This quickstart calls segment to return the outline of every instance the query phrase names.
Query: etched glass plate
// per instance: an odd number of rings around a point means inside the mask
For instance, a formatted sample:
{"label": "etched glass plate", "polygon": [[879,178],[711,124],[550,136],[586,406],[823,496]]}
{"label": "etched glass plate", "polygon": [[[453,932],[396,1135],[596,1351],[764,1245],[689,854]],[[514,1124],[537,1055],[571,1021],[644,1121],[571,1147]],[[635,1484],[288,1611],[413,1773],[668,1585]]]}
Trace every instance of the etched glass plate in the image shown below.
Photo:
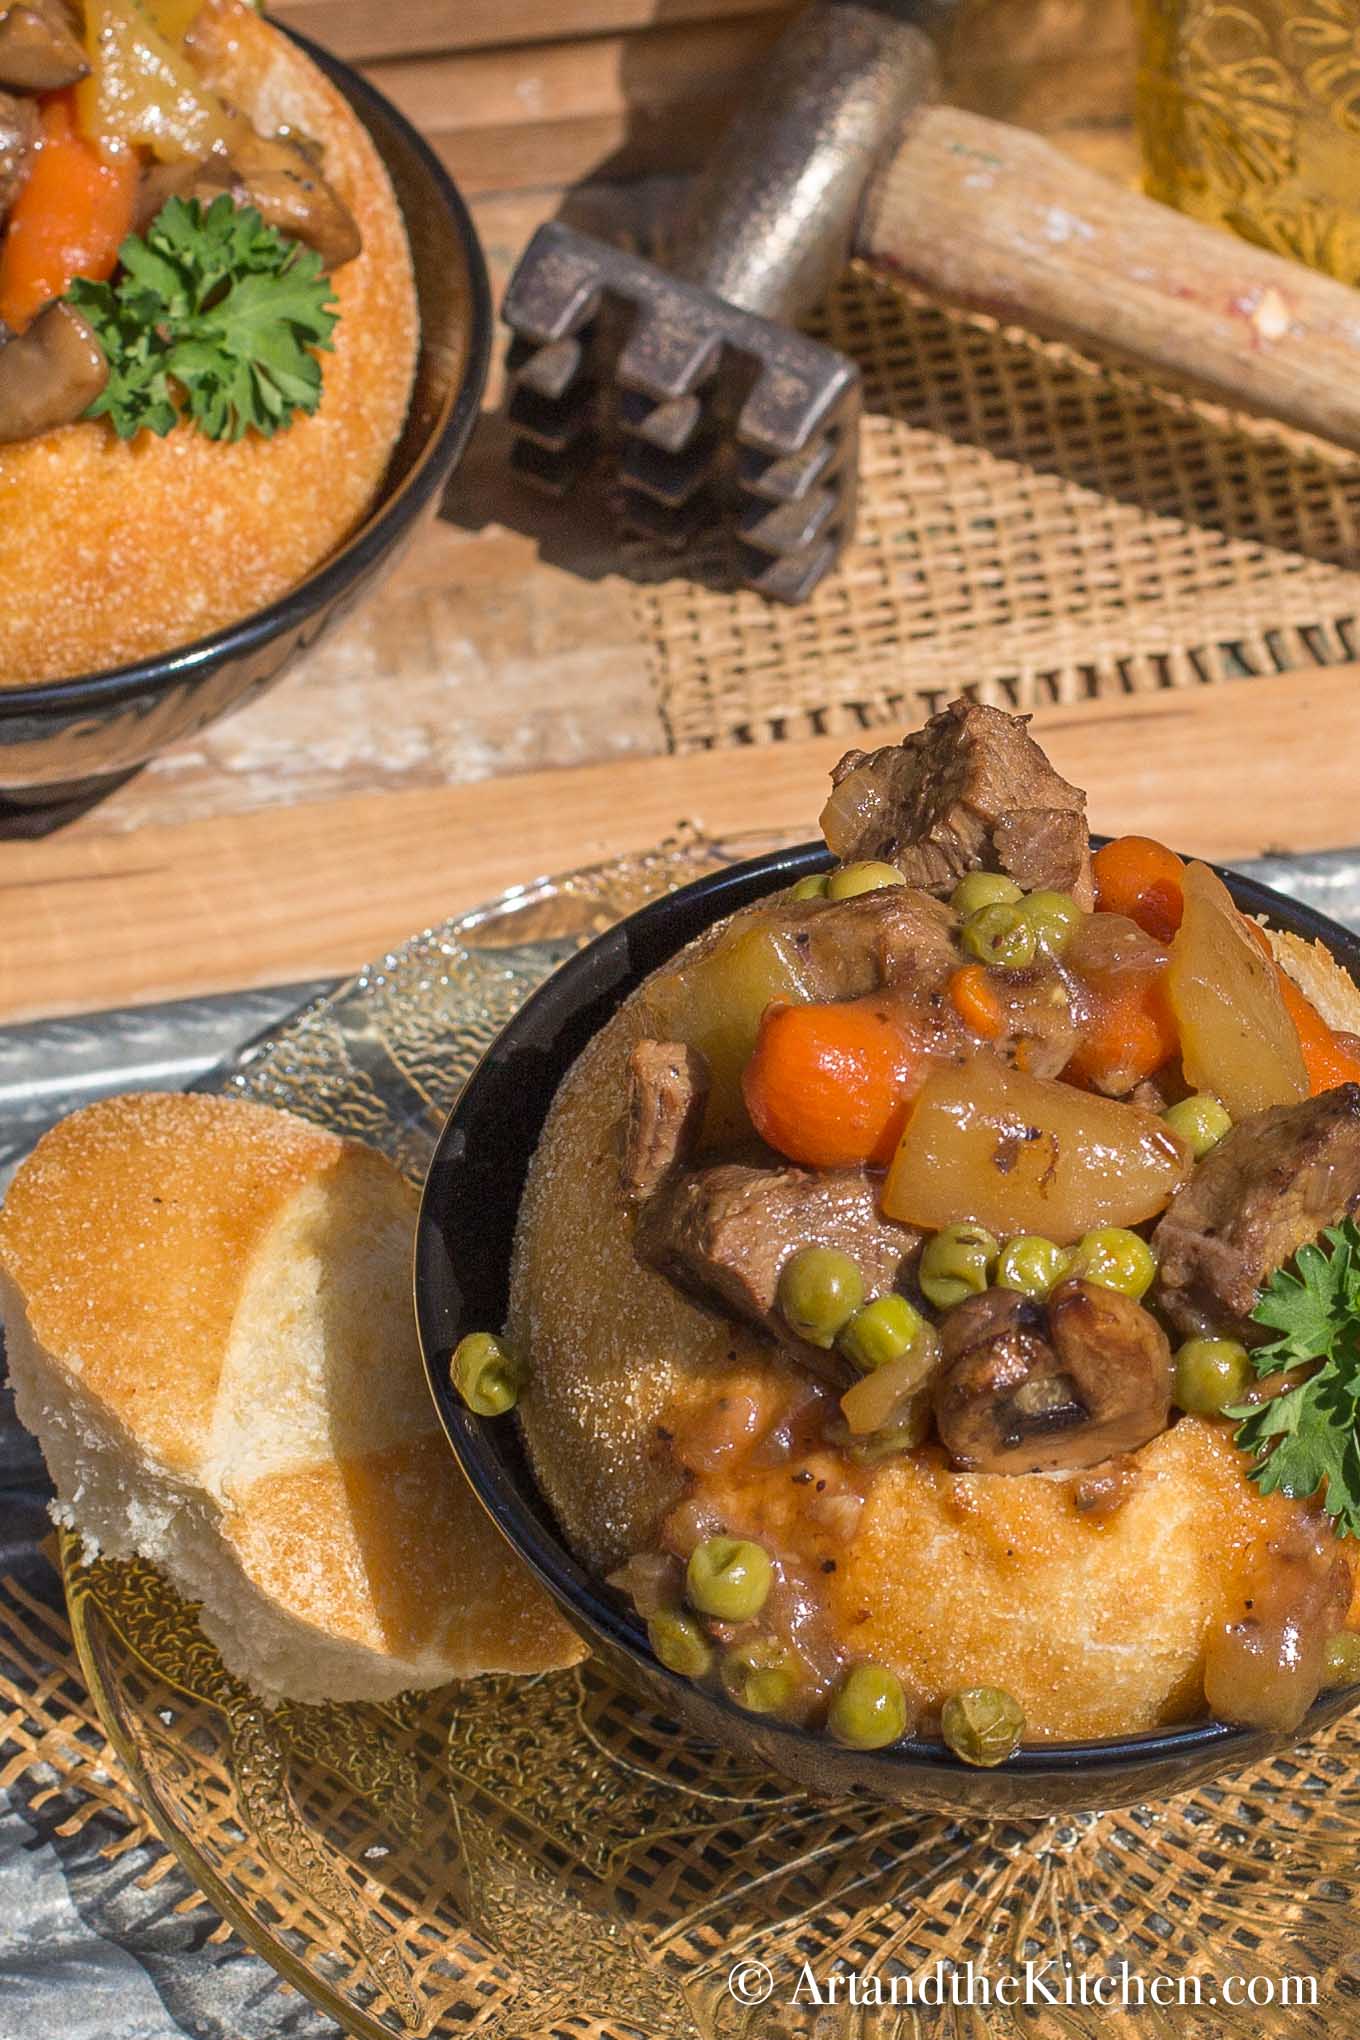
{"label": "etched glass plate", "polygon": [[[816,1803],[646,1714],[591,1664],[531,1681],[484,1679],[378,1706],[265,1707],[227,1673],[184,1602],[145,1564],[84,1560],[70,1539],[62,1554],[76,1642],[105,1728],[168,1842],[227,1919],[291,1981],[354,2035],[619,2040],[918,2040],[918,2036],[1327,2035],[1360,2027],[1360,1940],[1353,1888],[1360,1849],[1360,1733],[1352,1716],[1299,1752],[1187,1798],[1117,1813],[990,1825],[857,1802]],[[528,887],[411,942],[247,1049],[217,1084],[375,1142],[418,1178],[449,1106],[482,1050],[530,990],[583,940],[664,890],[772,844],[685,839],[646,855]]]}

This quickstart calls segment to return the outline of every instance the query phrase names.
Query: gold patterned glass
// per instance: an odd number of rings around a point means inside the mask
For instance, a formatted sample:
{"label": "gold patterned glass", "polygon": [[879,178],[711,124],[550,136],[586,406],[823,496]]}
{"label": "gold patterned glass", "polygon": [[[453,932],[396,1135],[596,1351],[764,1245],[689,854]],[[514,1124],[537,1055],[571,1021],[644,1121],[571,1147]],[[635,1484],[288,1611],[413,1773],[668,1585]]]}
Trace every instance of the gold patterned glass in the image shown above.
{"label": "gold patterned glass", "polygon": [[1154,196],[1352,283],[1360,280],[1360,0],[1138,0],[1141,28],[1138,105],[1147,188]]}
{"label": "gold patterned glass", "polygon": [[[227,1672],[186,1605],[147,1564],[86,1559],[70,1537],[62,1553],[74,1634],[100,1719],[153,1819],[220,1912],[296,1986],[362,2040],[1124,2040],[1324,2040],[1360,2029],[1360,1947],[1354,1887],[1360,1848],[1360,1715],[1243,1776],[1154,1807],[993,1824],[848,1799],[819,1803],[645,1710],[593,1663],[535,1680],[484,1679],[376,1705],[265,1706]],[[662,891],[771,844],[687,842],[530,888],[413,941],[248,1049],[222,1085],[380,1144],[413,1176],[421,1174],[446,1111],[480,1053],[535,984],[584,939]],[[1200,2005],[1066,1996],[1122,1970],[1145,1988],[1198,1978]],[[976,2001],[980,1979],[1024,1978],[1029,1963],[1039,1977],[1031,2006]],[[1258,1980],[1255,1999],[1222,2000],[1229,1979]],[[974,1992],[971,2007],[952,2002],[951,1970]],[[901,1997],[905,1978],[924,1983],[925,2004]]]}

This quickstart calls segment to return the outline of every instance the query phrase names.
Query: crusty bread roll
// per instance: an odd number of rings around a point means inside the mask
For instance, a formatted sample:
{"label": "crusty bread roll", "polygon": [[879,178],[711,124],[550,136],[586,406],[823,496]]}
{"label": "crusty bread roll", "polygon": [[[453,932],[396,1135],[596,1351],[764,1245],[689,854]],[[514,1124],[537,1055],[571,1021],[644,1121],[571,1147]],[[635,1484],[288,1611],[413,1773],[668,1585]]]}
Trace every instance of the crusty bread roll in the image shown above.
{"label": "crusty bread roll", "polygon": [[[1114,1735],[1177,1720],[1201,1705],[1205,1638],[1239,1609],[1254,1553],[1303,1514],[1303,1505],[1259,1492],[1221,1428],[1189,1416],[1136,1452],[1128,1497],[1115,1513],[1086,1512],[1075,1497],[1081,1475],[966,1474],[910,1458],[886,1462],[865,1474],[866,1511],[827,1590],[829,1607],[858,1652],[893,1665],[932,1706],[963,1686],[1000,1683],[1022,1702],[1033,1739]],[[629,1049],[650,1023],[636,993],[583,1052],[556,1096],[528,1176],[515,1250],[509,1335],[531,1365],[520,1417],[536,1475],[575,1549],[601,1572],[653,1544],[659,1519],[684,1491],[664,1436],[717,1393],[763,1400],[787,1366],[753,1331],[700,1310],[636,1257],[625,1200],[600,1188],[617,1182]],[[1336,1025],[1354,1024],[1360,993],[1332,958],[1280,936],[1280,955]],[[762,1489],[756,1473],[729,1520],[762,1522],[777,1545],[780,1509],[803,1506],[780,1468]]]}
{"label": "crusty bread roll", "polygon": [[1321,941],[1307,942],[1301,937],[1281,930],[1266,929],[1277,960],[1316,1007],[1330,1027],[1337,1030],[1360,1033],[1360,988]]}
{"label": "crusty bread roll", "polygon": [[359,525],[377,490],[405,418],[414,374],[418,319],[408,245],[395,195],[374,145],[347,103],[300,50],[241,0],[208,0],[193,29],[196,54],[207,83],[248,114],[264,134],[290,126],[323,144],[325,174],[356,217],[364,249],[332,278],[340,313],[332,352],[323,355],[323,395],[319,409],[268,441],[252,431],[237,444],[211,440],[183,423],[162,440],[146,432],[124,443],[103,420],[78,422],[0,451],[0,687],[84,675],[188,643],[268,604],[306,576]]}
{"label": "crusty bread roll", "polygon": [[0,1214],[0,1310],[20,1418],[40,1439],[66,1521],[111,1555],[143,1554],[204,1605],[202,1622],[231,1669],[268,1697],[368,1700],[483,1672],[534,1672],[574,1662],[582,1650],[486,1518],[440,1436],[419,1361],[409,1286],[416,1195],[382,1155],[259,1105],[218,1096],[139,1095],[102,1101],[49,1131],[17,1175]]}

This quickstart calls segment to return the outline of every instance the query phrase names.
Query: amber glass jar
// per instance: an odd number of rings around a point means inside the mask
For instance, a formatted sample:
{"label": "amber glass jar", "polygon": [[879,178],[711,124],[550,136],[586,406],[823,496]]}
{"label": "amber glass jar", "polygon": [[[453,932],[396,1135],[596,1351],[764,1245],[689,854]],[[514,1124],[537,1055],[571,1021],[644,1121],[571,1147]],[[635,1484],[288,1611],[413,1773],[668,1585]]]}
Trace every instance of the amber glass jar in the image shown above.
{"label": "amber glass jar", "polygon": [[1147,187],[1154,196],[1351,282],[1360,281],[1360,0],[1138,0],[1141,30],[1138,106]]}

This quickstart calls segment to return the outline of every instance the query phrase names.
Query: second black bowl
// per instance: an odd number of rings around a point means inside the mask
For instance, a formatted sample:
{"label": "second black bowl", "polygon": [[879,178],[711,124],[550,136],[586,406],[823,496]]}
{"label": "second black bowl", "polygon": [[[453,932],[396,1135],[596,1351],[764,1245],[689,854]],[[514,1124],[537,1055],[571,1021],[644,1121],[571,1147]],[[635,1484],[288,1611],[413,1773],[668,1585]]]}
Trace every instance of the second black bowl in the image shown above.
{"label": "second black bowl", "polygon": [[0,820],[22,810],[69,810],[110,789],[153,756],[265,692],[295,659],[368,593],[438,502],[475,423],[493,342],[490,291],[480,244],[462,197],[429,146],[398,110],[357,73],[301,35],[295,40],[343,94],[369,133],[392,180],[411,248],[420,322],[420,345],[409,413],[376,501],[362,527],[308,577],[270,605],[196,642],[120,668],[39,685],[0,687]]}
{"label": "second black bowl", "polygon": [[[818,843],[727,869],[656,901],[599,937],[566,963],[530,998],[487,1051],[445,1125],[428,1174],[419,1216],[416,1255],[416,1308],[429,1385],[457,1461],[498,1526],[587,1643],[624,1683],[708,1742],[726,1745],[820,1796],[862,1792],[898,1803],[970,1814],[1035,1816],[1124,1805],[1186,1791],[1262,1758],[1336,1719],[1356,1701],[1353,1689],[1324,1694],[1297,1735],[1248,1730],[1208,1720],[1118,1739],[1029,1745],[995,1770],[970,1769],[940,1742],[918,1737],[876,1753],[847,1750],[821,1735],[752,1715],[665,1669],[652,1655],[642,1624],[622,1599],[582,1565],[566,1543],[533,1479],[513,1422],[475,1418],[450,1388],[449,1357],[463,1333],[505,1322],[512,1241],[527,1170],[555,1091],[581,1051],[642,979],[717,919],[832,862]],[[1309,940],[1319,937],[1360,981],[1360,940],[1334,922],[1252,880],[1223,872],[1239,906]]]}

